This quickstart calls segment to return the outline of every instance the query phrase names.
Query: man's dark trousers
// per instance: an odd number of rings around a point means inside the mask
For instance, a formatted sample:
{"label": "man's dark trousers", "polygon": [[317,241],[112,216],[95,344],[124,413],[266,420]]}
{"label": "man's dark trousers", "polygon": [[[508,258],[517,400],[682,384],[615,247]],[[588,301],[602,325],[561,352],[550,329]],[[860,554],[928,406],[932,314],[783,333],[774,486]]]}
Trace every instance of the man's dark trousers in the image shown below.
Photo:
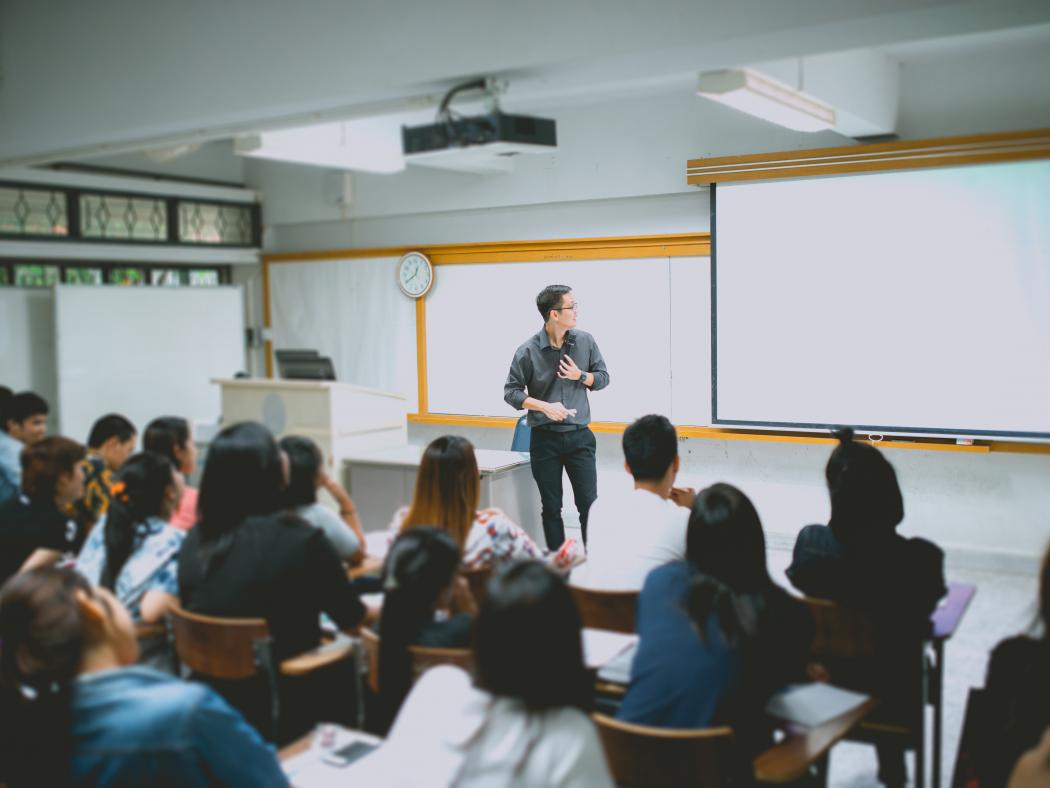
{"label": "man's dark trousers", "polygon": [[556,431],[551,429],[533,428],[531,432],[531,469],[541,495],[543,529],[547,547],[552,550],[558,549],[565,540],[564,525],[562,518],[563,481],[563,468],[568,474],[579,514],[583,539],[586,544],[588,511],[597,497],[596,444],[594,435],[588,427],[582,427],[568,431]]}

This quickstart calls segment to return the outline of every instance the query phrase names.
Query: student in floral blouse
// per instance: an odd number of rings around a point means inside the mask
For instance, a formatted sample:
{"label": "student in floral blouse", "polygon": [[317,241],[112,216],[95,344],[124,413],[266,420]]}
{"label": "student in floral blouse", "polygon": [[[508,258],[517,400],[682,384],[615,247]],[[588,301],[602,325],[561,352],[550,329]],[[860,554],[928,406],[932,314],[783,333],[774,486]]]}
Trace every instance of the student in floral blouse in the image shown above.
{"label": "student in floral blouse", "polygon": [[479,510],[480,492],[480,476],[473,446],[467,439],[457,436],[444,436],[432,441],[423,454],[418,474],[412,505],[396,512],[390,527],[397,532],[416,526],[436,526],[449,533],[462,551],[464,568],[471,569],[490,566],[513,559],[538,558],[543,554],[533,540],[501,510],[494,508]]}
{"label": "student in floral blouse", "polygon": [[151,452],[144,452],[130,458],[116,475],[109,510],[89,536],[76,562],[76,569],[91,583],[111,590],[128,609],[136,623],[154,623],[161,620],[169,606],[178,597],[177,558],[185,534],[167,523],[178,504],[183,490],[182,476],[167,458]]}

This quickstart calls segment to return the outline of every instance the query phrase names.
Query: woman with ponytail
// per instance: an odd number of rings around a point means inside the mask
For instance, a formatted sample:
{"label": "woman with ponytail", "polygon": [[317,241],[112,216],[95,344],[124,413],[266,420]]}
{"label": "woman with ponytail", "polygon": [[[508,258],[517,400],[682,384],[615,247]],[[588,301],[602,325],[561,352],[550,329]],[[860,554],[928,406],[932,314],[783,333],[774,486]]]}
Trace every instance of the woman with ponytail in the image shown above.
{"label": "woman with ponytail", "polygon": [[769,742],[769,730],[762,724],[762,710],[770,694],[791,680],[803,680],[814,626],[805,607],[773,582],[767,570],[765,540],[759,517],[750,500],[737,488],[720,482],[699,492],[692,507],[687,531],[686,560],[661,566],[649,573],[639,598],[636,622],[640,640],[627,693],[617,717],[632,722],[670,728],[694,728],[722,724],[732,725],[743,752],[752,754]]}
{"label": "woman with ponytail", "polygon": [[[412,685],[412,659],[408,648],[413,645],[444,648],[463,648],[469,646],[475,605],[465,581],[456,575],[460,562],[460,551],[452,537],[440,529],[422,526],[402,533],[394,543],[386,559],[383,581],[384,601],[379,627],[380,642],[379,671],[381,729],[387,729]],[[458,612],[450,616],[454,607]]]}
{"label": "woman with ponytail", "polygon": [[213,785],[242,786],[283,786],[288,784],[273,753],[235,711],[209,689],[140,667],[130,667],[138,653],[132,620],[118,600],[106,589],[93,587],[73,570],[44,567],[22,573],[5,585],[0,595],[0,685],[3,695],[0,777],[8,786]]}
{"label": "woman with ponytail", "polygon": [[123,605],[127,607],[136,623],[153,623],[161,620],[171,602],[178,600],[177,559],[185,534],[167,523],[179,504],[183,489],[182,476],[165,456],[145,451],[128,459],[115,476],[110,506],[87,540],[77,560],[76,568],[89,582],[103,586],[114,593]]}

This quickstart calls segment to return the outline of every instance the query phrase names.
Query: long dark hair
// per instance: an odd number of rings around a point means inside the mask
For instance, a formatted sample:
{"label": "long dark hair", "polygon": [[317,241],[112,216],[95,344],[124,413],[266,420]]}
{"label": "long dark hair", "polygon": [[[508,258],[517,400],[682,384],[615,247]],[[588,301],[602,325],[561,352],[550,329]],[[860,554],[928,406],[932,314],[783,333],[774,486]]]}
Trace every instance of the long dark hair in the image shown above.
{"label": "long dark hair", "polygon": [[583,660],[580,616],[570,592],[562,578],[538,561],[523,561],[504,566],[492,576],[474,628],[474,644],[478,686],[495,695],[518,699],[530,710],[536,711],[573,706],[586,712],[590,706],[592,686]]}
{"label": "long dark hair", "polygon": [[257,422],[242,422],[230,426],[221,431],[211,443],[201,480],[198,504],[199,518],[197,525],[207,572],[213,560],[223,555],[232,541],[232,534],[248,517],[273,513],[281,509],[284,484],[284,473],[277,445],[268,429]]}
{"label": "long dark hair", "polygon": [[393,544],[385,562],[383,582],[384,593],[383,610],[379,625],[380,647],[378,672],[384,723],[392,721],[412,684],[412,661],[409,649],[427,623],[433,620],[434,607],[441,594],[453,581],[461,559],[460,551],[450,536],[442,530],[431,527],[417,527],[401,534]]}
{"label": "long dark hair", "polygon": [[74,570],[43,567],[13,576],[0,593],[0,680],[2,684],[5,722],[4,743],[6,768],[3,776],[8,785],[66,785],[70,781],[71,713],[70,688],[79,670],[85,643],[84,625],[76,598],[78,590],[93,597],[91,585]]}
{"label": "long dark hair", "polygon": [[163,416],[152,420],[147,426],[142,438],[143,450],[157,453],[165,456],[179,469],[179,461],[175,453],[176,448],[185,449],[190,439],[190,428],[186,419],[175,416]]}
{"label": "long dark hair", "polygon": [[480,477],[473,446],[467,439],[459,436],[443,436],[431,442],[422,455],[412,503],[403,523],[404,530],[419,525],[436,525],[450,534],[462,551],[474,521],[480,497]]}
{"label": "long dark hair", "polygon": [[113,591],[120,573],[134,549],[136,526],[162,513],[167,492],[174,483],[174,466],[168,458],[152,452],[142,452],[128,459],[115,476],[114,493],[105,517],[104,528],[105,560],[99,584]]}
{"label": "long dark hair", "polygon": [[765,596],[774,586],[767,567],[764,535],[757,511],[744,493],[729,484],[717,483],[698,493],[692,507],[687,529],[686,556],[696,571],[690,585],[687,601],[689,613],[702,636],[710,637],[709,625],[712,614],[716,616],[720,633],[732,646],[757,635],[759,617],[764,607]]}
{"label": "long dark hair", "polygon": [[1040,574],[1039,599],[1037,617],[1037,624],[1041,624],[1041,636],[1050,642],[1050,544],[1048,544],[1042,563]]}
{"label": "long dark hair", "polygon": [[310,438],[292,435],[282,438],[279,443],[279,448],[287,455],[289,463],[289,478],[286,490],[286,504],[290,509],[316,503],[317,476],[323,464],[323,456],[317,444]]}
{"label": "long dark hair", "polygon": [[869,443],[855,441],[852,429],[846,428],[835,433],[839,443],[830,456],[826,468],[826,478],[831,500],[831,516],[829,526],[837,539],[847,548],[875,546],[892,535],[904,516],[903,500],[894,469],[881,453]]}

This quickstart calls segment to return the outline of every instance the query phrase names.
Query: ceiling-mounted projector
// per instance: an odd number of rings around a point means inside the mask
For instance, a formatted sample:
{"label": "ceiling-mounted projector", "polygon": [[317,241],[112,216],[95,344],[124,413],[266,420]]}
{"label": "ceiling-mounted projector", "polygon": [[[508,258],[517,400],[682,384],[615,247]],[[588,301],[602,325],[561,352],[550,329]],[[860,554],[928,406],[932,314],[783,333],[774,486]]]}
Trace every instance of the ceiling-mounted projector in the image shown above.
{"label": "ceiling-mounted projector", "polygon": [[466,117],[455,115],[448,106],[454,94],[462,90],[484,86],[487,82],[473,82],[456,87],[446,95],[434,123],[418,126],[402,126],[402,144],[407,163],[439,168],[477,173],[508,172],[511,167],[511,159],[517,155],[553,152],[556,148],[556,125],[554,120],[522,115],[502,113],[496,105],[488,114]]}

